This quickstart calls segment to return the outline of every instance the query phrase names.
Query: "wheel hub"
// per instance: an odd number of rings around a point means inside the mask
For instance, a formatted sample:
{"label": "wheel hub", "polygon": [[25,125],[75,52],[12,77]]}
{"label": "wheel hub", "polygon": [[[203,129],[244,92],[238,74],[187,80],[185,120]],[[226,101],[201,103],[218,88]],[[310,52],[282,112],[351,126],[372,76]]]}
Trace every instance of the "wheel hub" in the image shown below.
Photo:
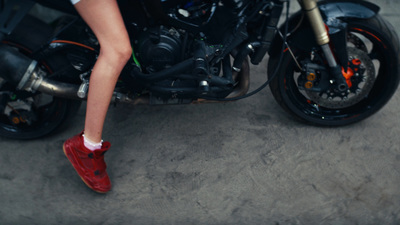
{"label": "wheel hub", "polygon": [[332,87],[320,92],[317,92],[306,90],[308,97],[314,102],[323,107],[339,109],[354,105],[360,101],[366,96],[367,96],[372,87],[375,80],[375,67],[372,61],[368,56],[366,52],[352,47],[348,47],[348,51],[349,59],[347,72],[343,68],[342,73],[345,78],[348,85],[349,89],[343,92],[339,91]]}

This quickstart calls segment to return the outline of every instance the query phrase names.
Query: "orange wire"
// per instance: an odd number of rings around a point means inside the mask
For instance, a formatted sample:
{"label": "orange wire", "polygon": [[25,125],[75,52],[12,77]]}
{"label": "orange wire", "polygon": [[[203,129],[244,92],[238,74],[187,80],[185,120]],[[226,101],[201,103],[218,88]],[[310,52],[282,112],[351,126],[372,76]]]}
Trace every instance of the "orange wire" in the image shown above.
{"label": "orange wire", "polygon": [[90,50],[95,51],[95,49],[86,45],[76,42],[72,41],[62,40],[55,40],[50,43],[62,43],[71,44],[86,48]]}

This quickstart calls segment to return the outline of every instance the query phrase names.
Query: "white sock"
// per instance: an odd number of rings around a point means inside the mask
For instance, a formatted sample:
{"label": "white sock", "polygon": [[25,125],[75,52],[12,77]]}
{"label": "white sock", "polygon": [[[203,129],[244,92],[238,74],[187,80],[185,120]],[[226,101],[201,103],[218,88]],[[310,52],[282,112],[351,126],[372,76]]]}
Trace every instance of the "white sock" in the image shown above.
{"label": "white sock", "polygon": [[92,151],[96,150],[101,149],[103,140],[100,140],[102,141],[98,143],[94,142],[93,142],[84,136],[84,135],[83,133],[83,138],[84,146],[88,149]]}

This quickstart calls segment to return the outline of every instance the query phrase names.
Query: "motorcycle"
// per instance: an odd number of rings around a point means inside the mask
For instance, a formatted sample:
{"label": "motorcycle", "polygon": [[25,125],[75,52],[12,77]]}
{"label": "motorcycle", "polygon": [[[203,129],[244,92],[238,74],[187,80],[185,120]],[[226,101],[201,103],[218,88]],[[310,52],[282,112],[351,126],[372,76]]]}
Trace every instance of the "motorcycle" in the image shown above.
{"label": "motorcycle", "polygon": [[[399,83],[399,39],[392,26],[378,14],[380,7],[367,1],[347,0],[320,1],[312,0],[298,0],[301,10],[289,16],[290,0],[142,0],[136,1],[118,0],[131,41],[133,51],[132,58],[126,65],[121,74],[112,99],[112,103],[149,104],[183,104],[228,101],[234,101],[251,96],[269,85],[273,95],[281,107],[296,119],[319,126],[341,126],[358,122],[374,114],[388,102],[395,92]],[[0,136],[18,139],[29,139],[41,137],[52,132],[67,122],[86,98],[91,70],[99,53],[99,45],[94,35],[67,0],[2,0],[0,19]],[[267,54],[269,55],[267,81],[249,94],[250,64],[259,65]],[[35,4],[58,10],[64,13],[51,23],[46,23],[28,13]],[[279,22],[286,15],[285,21]]]}

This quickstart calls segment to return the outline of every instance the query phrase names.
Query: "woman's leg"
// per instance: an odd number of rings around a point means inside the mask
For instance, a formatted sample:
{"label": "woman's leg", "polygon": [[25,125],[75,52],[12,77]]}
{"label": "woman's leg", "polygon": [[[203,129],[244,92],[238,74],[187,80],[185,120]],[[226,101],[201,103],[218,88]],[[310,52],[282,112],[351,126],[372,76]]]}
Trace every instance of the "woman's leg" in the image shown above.
{"label": "woman's leg", "polygon": [[85,137],[94,142],[100,142],[102,137],[102,132],[105,118],[114,89],[120,73],[130,57],[132,52],[129,37],[117,4],[116,0],[81,0],[74,5],[76,9],[95,34],[100,44],[100,53],[91,75],[89,87],[85,124]]}
{"label": "woman's leg", "polygon": [[[100,53],[92,72],[90,80],[85,123],[85,138],[81,133],[65,141],[63,147],[64,152],[67,157],[83,181],[93,190],[102,193],[108,192],[111,188],[111,183],[108,175],[106,171],[106,165],[104,161],[104,154],[110,147],[110,143],[106,142],[93,146],[89,144],[92,142],[97,143],[101,142],[103,126],[106,115],[113,92],[116,83],[120,73],[125,65],[131,54],[131,48],[129,38],[122,19],[116,0],[81,0],[75,4],[77,10],[95,34],[100,44]],[[90,149],[85,145],[88,143],[91,148]]]}

